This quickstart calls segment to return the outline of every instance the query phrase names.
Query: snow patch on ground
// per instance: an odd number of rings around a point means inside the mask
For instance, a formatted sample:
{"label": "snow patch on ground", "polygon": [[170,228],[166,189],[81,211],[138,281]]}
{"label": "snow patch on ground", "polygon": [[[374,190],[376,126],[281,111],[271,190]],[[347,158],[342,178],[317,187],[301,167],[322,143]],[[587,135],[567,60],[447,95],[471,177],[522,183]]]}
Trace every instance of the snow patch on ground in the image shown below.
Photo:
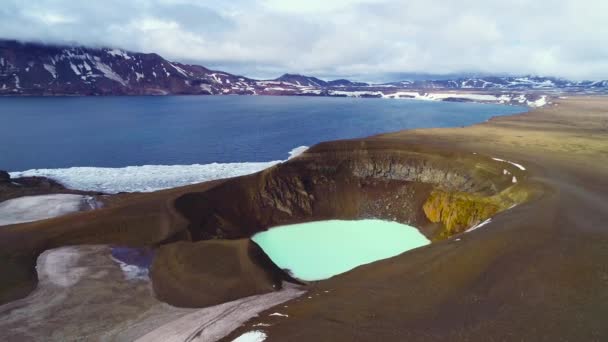
{"label": "snow patch on ground", "polygon": [[124,275],[126,280],[130,281],[145,280],[149,280],[149,269],[135,265],[128,264],[113,257],[112,256],[112,260],[118,264],[122,271]]}
{"label": "snow patch on ground", "polygon": [[255,330],[257,331],[253,331],[247,332],[243,334],[237,338],[232,341],[234,342],[262,342],[266,340],[267,336],[264,332]]}
{"label": "snow patch on ground", "polygon": [[468,233],[478,229],[490,223],[493,220],[490,218],[481,223],[473,227],[472,227],[465,231],[465,233]]}
{"label": "snow patch on ground", "polygon": [[[265,162],[221,163],[182,165],[155,165],[131,166],[119,168],[85,167],[76,167],[61,169],[35,169],[19,172],[10,172],[12,178],[36,176],[47,177],[59,182],[68,188],[86,191],[96,191],[108,193],[129,192],[148,192],[214,180],[251,174],[268,168],[284,161],[282,160]],[[300,146],[289,152],[291,159],[306,150],[306,146]]]}
{"label": "snow patch on ground", "polygon": [[513,165],[520,169],[520,170],[525,171],[526,169],[525,167],[520,164],[516,163],[506,160],[498,158],[491,158],[496,161],[505,162]]}
{"label": "snow patch on ground", "polygon": [[527,102],[528,106],[538,108],[536,107],[541,107],[546,105],[547,103],[547,98],[546,96],[542,96],[542,97],[535,101],[529,101]]}
{"label": "snow patch on ground", "polygon": [[84,276],[87,270],[85,267],[76,267],[81,256],[77,247],[63,247],[57,249],[49,250],[40,255],[37,262],[37,270],[40,283],[45,283],[49,282],[54,285],[59,287],[66,288],[73,286]]}
{"label": "snow patch on ground", "polygon": [[89,200],[87,196],[68,194],[54,194],[52,195],[29,196],[12,199],[0,203],[0,226],[14,224],[29,222],[51,218],[79,211],[88,207]]}
{"label": "snow patch on ground", "polygon": [[[138,342],[150,342],[155,341],[172,342],[185,341],[198,342],[217,341],[224,337],[261,312],[300,296],[305,292],[298,287],[284,282],[282,290],[266,294],[243,298],[238,300],[198,310],[163,325],[136,340]],[[236,340],[242,342],[248,340]]]}
{"label": "snow patch on ground", "polygon": [[286,314],[284,314],[276,312],[269,315],[270,316],[286,317],[290,317]]}

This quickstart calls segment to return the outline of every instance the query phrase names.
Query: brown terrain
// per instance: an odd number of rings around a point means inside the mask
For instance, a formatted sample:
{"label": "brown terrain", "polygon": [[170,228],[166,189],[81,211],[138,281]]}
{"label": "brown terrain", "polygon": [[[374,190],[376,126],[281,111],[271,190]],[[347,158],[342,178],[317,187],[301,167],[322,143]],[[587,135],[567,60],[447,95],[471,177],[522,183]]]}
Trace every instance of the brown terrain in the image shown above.
{"label": "brown terrain", "polygon": [[82,191],[67,189],[62,185],[50,179],[42,177],[24,177],[15,179],[11,179],[10,175],[5,171],[0,170],[0,202],[19,197],[28,196],[32,196],[46,194],[64,193],[88,195],[102,195],[99,193]]}
{"label": "brown terrain", "polygon": [[[263,252],[248,239],[255,233],[277,225],[331,218],[352,219],[372,217],[398,221],[416,226],[435,243],[393,258],[366,265],[327,280],[304,285],[309,293],[287,303],[280,311],[289,317],[266,318],[274,309],[259,315],[225,338],[229,341],[247,331],[263,330],[271,341],[364,341],[382,339],[386,341],[449,340],[602,341],[608,338],[605,322],[608,311],[608,229],[608,97],[568,98],[525,114],[498,118],[466,128],[412,130],[359,139],[318,144],[297,158],[253,175],[145,194],[122,194],[107,198],[105,208],[32,223],[0,228],[0,304],[26,296],[35,288],[38,277],[35,267],[38,256],[47,249],[80,244],[104,244],[157,247],[151,278],[157,298],[177,307],[202,307],[275,291],[288,276],[271,264]],[[465,235],[460,233],[491,217],[490,223]]]}

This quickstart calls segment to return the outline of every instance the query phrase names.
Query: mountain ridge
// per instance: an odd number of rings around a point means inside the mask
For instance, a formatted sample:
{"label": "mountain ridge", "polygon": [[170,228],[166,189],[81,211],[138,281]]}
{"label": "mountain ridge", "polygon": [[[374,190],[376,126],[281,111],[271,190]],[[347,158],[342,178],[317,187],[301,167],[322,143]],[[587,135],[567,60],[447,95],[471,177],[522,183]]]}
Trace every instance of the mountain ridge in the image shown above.
{"label": "mountain ridge", "polygon": [[[0,39],[0,95],[38,95],[42,96],[65,95],[285,95],[422,98],[426,95],[423,91],[458,91],[502,94],[506,92],[569,93],[608,93],[608,81],[571,81],[554,77],[526,76],[503,76],[469,77],[451,79],[402,81],[376,84],[340,79],[327,81],[316,77],[292,73],[287,73],[277,78],[268,80],[258,80],[222,71],[213,70],[200,65],[172,62],[155,53],[141,53],[112,48],[94,48],[76,45],[64,46],[22,42]],[[416,92],[399,94],[404,90]]]}

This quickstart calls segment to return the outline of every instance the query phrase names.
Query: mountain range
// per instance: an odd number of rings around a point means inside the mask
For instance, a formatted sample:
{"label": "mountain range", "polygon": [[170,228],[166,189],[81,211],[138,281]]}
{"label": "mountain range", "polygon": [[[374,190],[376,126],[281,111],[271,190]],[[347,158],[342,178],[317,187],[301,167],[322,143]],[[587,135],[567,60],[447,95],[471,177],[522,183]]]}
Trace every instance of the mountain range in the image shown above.
{"label": "mountain range", "polygon": [[[154,53],[138,53],[110,48],[92,48],[80,46],[55,46],[36,43],[26,43],[10,40],[0,40],[0,95],[162,95],[177,94],[200,95],[278,95],[389,97],[424,97],[425,92],[448,91],[501,94],[510,93],[601,93],[608,92],[608,81],[571,81],[558,78],[533,76],[511,77],[470,77],[436,80],[418,80],[373,84],[342,79],[327,81],[315,77],[293,74],[286,74],[271,80],[257,80],[221,71],[212,70],[202,66],[172,62]],[[459,99],[446,96],[442,99]]]}

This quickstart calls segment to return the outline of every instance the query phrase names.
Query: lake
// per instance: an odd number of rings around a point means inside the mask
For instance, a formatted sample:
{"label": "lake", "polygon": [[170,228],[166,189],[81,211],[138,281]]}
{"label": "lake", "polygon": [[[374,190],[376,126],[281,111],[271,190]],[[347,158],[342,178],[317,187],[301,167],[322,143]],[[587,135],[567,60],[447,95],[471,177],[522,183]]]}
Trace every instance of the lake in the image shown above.
{"label": "lake", "polygon": [[[483,104],[405,100],[313,97],[231,96],[164,96],[160,97],[0,97],[0,170],[19,171],[32,170],[26,173],[12,173],[12,176],[35,175],[52,177],[72,187],[110,192],[123,191],[148,191],[222,177],[254,172],[287,158],[290,151],[299,146],[310,146],[322,141],[369,136],[374,134],[413,128],[462,126],[484,121],[492,116],[511,114],[526,111],[525,107]],[[110,177],[113,184],[105,184]]]}
{"label": "lake", "polygon": [[259,245],[277,266],[288,271],[293,277],[307,281],[323,280],[342,273],[361,265],[395,256],[412,249],[426,245],[431,242],[415,228],[410,226],[394,222],[372,219],[347,221],[343,220],[336,220],[320,221],[276,227],[254,235],[251,239]]}

